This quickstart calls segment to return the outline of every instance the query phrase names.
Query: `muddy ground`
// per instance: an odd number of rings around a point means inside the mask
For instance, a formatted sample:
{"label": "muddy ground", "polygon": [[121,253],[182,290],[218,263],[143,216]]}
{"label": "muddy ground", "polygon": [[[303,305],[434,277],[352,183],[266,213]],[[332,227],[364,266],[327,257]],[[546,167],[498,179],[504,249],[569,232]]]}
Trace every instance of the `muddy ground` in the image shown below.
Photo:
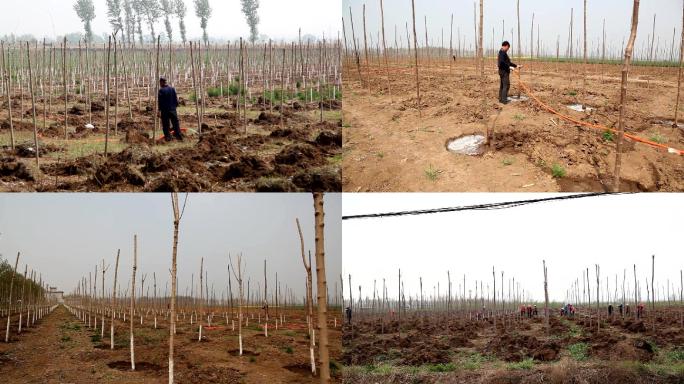
{"label": "muddy ground", "polygon": [[[612,188],[615,159],[616,137],[604,131],[581,127],[563,120],[543,109],[531,99],[503,105],[498,102],[499,81],[494,62],[487,60],[485,84],[475,72],[472,60],[460,60],[450,65],[446,61],[420,64],[420,72],[422,117],[419,118],[414,68],[406,62],[393,62],[390,72],[391,82],[388,89],[386,70],[375,63],[368,69],[362,66],[362,82],[355,65],[345,67],[343,118],[344,122],[343,191],[474,191],[478,192],[513,191],[575,192],[582,191],[602,192]],[[585,82],[581,64],[525,62],[522,77],[537,97],[554,109],[575,119],[614,128],[618,126],[620,67],[613,65],[589,65]],[[633,67],[629,80],[626,111],[626,131],[677,149],[684,149],[684,123],[673,129],[677,79],[676,68]],[[684,159],[680,156],[626,140],[622,162],[622,191],[684,191]],[[455,154],[447,150],[447,142],[464,135],[485,134],[489,128],[493,139],[479,156]],[[517,75],[511,74],[511,96],[518,95]],[[594,110],[574,111],[567,106],[580,103]]]}
{"label": "muddy ground", "polygon": [[139,191],[157,192],[176,191],[203,192],[240,191],[286,192],[307,191],[341,191],[340,159],[342,142],[339,103],[325,103],[323,123],[319,120],[318,103],[305,104],[295,100],[285,104],[282,126],[278,105],[271,106],[262,101],[249,107],[246,122],[237,115],[235,108],[228,100],[219,97],[209,99],[200,136],[193,103],[183,101],[179,111],[181,126],[187,136],[184,142],[165,143],[159,140],[160,126],[153,141],[154,111],[144,104],[134,103],[132,121],[128,115],[128,108],[123,100],[119,107],[119,119],[116,132],[112,115],[107,159],[104,155],[106,120],[101,101],[94,101],[93,118],[94,129],[84,128],[89,121],[85,100],[81,98],[70,103],[68,139],[64,138],[64,115],[55,105],[47,116],[47,122],[43,128],[43,104],[39,99],[37,109],[39,145],[41,155],[40,166],[36,166],[30,105],[24,102],[24,120],[17,118],[22,104],[17,99],[13,99],[13,107],[16,149],[11,151],[6,99],[0,106],[0,191]]}
{"label": "muddy ground", "polygon": [[[152,318],[146,317],[143,327],[135,323],[136,371],[130,371],[130,360],[128,324],[117,320],[114,351],[110,349],[108,321],[104,339],[100,339],[100,330],[95,331],[72,315],[63,305],[35,326],[24,330],[8,344],[0,343],[0,375],[6,383],[168,383],[168,325],[159,319],[159,328],[154,330]],[[205,329],[202,343],[197,341],[197,328],[184,321],[178,322],[175,340],[175,378],[178,383],[318,383],[320,378],[311,376],[309,369],[309,350],[305,324],[301,326],[302,314],[291,312],[286,318],[285,327],[278,330],[269,327],[269,337],[265,338],[256,320],[243,330],[243,356],[238,356],[237,329],[234,333],[222,320],[212,324],[213,328]],[[340,329],[330,329],[331,360],[340,361]],[[340,371],[334,368],[335,381],[340,382]]]}
{"label": "muddy ground", "polygon": [[546,331],[543,318],[519,319],[508,317],[504,325],[499,317],[496,327],[491,319],[478,320],[442,315],[409,315],[402,320],[400,338],[398,318],[393,314],[384,318],[370,316],[357,319],[352,326],[345,325],[343,332],[343,344],[344,382],[355,383],[369,382],[384,383],[416,382],[423,383],[451,382],[456,383],[594,383],[619,382],[626,384],[648,382],[655,383],[684,383],[684,330],[680,325],[680,311],[676,309],[661,311],[656,320],[657,327],[653,332],[651,320],[641,321],[616,315],[601,322],[601,329],[597,330],[595,316],[590,325],[588,317],[564,318],[554,316],[550,318],[550,330]]}

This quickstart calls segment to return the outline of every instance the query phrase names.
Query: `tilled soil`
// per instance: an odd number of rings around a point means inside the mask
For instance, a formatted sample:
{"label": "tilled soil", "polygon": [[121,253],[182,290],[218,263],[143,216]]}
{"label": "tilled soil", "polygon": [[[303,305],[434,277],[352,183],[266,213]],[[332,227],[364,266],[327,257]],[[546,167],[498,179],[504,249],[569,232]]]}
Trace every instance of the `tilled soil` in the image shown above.
{"label": "tilled soil", "polygon": [[[406,369],[386,374],[361,374],[357,369],[345,370],[345,382],[368,382],[387,383],[404,382],[507,383],[574,382],[601,383],[610,378],[624,378],[624,383],[679,383],[683,378],[665,374],[660,376],[647,372],[635,373],[616,364],[627,362],[649,363],[656,360],[658,351],[681,347],[684,330],[679,327],[679,311],[662,311],[656,317],[657,327],[653,330],[649,322],[615,315],[611,318],[603,317],[598,332],[595,317],[591,323],[587,317],[563,318],[552,316],[549,320],[549,330],[545,329],[543,317],[498,321],[495,328],[492,319],[473,319],[436,314],[425,315],[411,314],[402,318],[400,334],[397,316],[365,316],[343,327],[343,363],[348,367],[371,366],[383,364],[400,367],[415,367],[453,363],[459,364],[462,358],[473,354],[505,363],[516,363],[530,359],[537,363],[529,373],[500,368],[501,365],[483,365],[479,368],[457,369],[453,372],[409,375]],[[566,377],[573,374],[567,366],[582,364],[581,371],[592,372],[578,381],[553,381],[553,376]],[[570,354],[569,347],[576,344],[586,346],[586,362],[576,362]],[[491,366],[500,367],[491,372]]]}
{"label": "tilled soil", "polygon": [[[100,331],[91,330],[67,311],[66,307],[58,307],[53,313],[47,316],[36,326],[25,330],[8,344],[0,343],[0,375],[7,383],[168,383],[168,329],[160,318],[157,330],[152,327],[150,317],[146,321],[146,326],[136,325],[136,371],[130,371],[130,356],[128,344],[128,324],[117,322],[115,342],[116,348],[112,351],[109,346],[108,327],[104,341],[99,338]],[[256,351],[239,356],[230,352],[237,344],[237,334],[223,324],[206,330],[202,343],[197,341],[196,327],[191,328],[187,322],[178,322],[175,343],[175,372],[176,382],[183,383],[315,383],[319,381],[319,377],[312,377],[309,370],[292,370],[293,366],[308,367],[308,345],[305,328],[287,327],[278,331],[270,328],[268,339],[252,326],[243,329],[244,351]],[[330,329],[331,359],[336,360],[339,355],[339,330]],[[289,321],[297,322],[301,320],[300,314],[292,313],[288,317]],[[334,381],[339,381],[339,376],[335,376]]]}
{"label": "tilled soil", "polygon": [[[360,82],[354,67],[345,78],[343,186],[344,191],[487,191],[600,192],[611,190],[615,158],[615,136],[566,122],[543,109],[531,99],[502,106],[497,102],[498,80],[495,70],[488,65],[484,85],[474,72],[472,61],[456,61],[451,69],[447,63],[420,67],[422,117],[418,115],[414,68],[398,65],[391,70],[391,97],[388,91],[385,69],[373,68]],[[537,97],[554,109],[577,120],[616,128],[619,102],[619,68],[615,66],[591,66],[584,86],[580,65],[533,63],[523,71],[523,79]],[[630,77],[626,111],[626,131],[677,149],[684,149],[684,130],[666,122],[674,118],[674,96],[677,84],[676,69],[633,67]],[[684,191],[684,162],[682,157],[626,140],[622,160],[622,191]],[[486,135],[488,131],[492,140],[481,156],[458,155],[447,151],[446,144],[450,139],[472,134]],[[593,107],[591,112],[574,112],[566,106],[579,103]],[[513,75],[511,96],[517,93],[517,77]]]}
{"label": "tilled soil", "polygon": [[[179,191],[190,192],[235,191],[286,192],[320,191],[327,192],[341,191],[341,175],[339,162],[335,160],[340,156],[342,141],[340,122],[318,121],[305,113],[296,113],[288,109],[284,113],[282,126],[280,115],[263,111],[254,119],[248,119],[246,123],[234,113],[226,112],[208,119],[200,136],[188,134],[189,145],[164,149],[164,142],[155,143],[151,137],[151,127],[144,112],[134,120],[125,119],[119,122],[119,136],[110,135],[110,142],[119,141],[126,145],[121,152],[111,153],[106,159],[101,153],[69,159],[58,155],[42,159],[39,171],[35,166],[35,150],[32,143],[19,143],[14,153],[7,147],[0,155],[0,190],[19,191],[139,191],[156,192]],[[75,139],[95,135],[92,140],[100,140],[103,132],[79,128],[74,132],[69,132]],[[58,142],[64,135],[63,130],[49,128],[40,132],[40,137]],[[64,148],[52,142],[46,145],[40,145],[41,155],[53,152],[63,152]],[[15,125],[15,130],[33,130],[32,126]],[[0,135],[8,134],[8,129],[1,129]],[[83,115],[74,119],[86,119]]]}

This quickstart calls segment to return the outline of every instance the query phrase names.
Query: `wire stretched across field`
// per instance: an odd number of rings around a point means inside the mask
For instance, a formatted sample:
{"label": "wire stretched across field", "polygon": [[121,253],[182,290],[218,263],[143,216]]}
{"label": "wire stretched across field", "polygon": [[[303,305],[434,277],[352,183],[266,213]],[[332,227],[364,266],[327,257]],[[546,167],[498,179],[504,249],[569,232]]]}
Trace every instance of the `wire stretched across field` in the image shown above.
{"label": "wire stretched across field", "polygon": [[397,217],[402,216],[411,216],[437,213],[458,212],[463,211],[486,210],[495,210],[519,207],[521,206],[540,203],[565,200],[571,200],[604,196],[611,196],[624,194],[628,193],[589,193],[585,194],[567,195],[546,198],[542,198],[505,202],[481,204],[465,206],[460,206],[441,208],[380,213],[370,214],[349,215],[341,217],[344,220],[374,218]]}

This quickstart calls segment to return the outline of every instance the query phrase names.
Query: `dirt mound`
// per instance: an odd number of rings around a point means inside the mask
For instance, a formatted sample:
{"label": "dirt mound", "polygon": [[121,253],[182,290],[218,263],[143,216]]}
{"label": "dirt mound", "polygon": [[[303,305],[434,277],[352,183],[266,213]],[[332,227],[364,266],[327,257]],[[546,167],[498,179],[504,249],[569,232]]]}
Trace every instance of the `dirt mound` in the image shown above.
{"label": "dirt mound", "polygon": [[124,183],[136,186],[141,186],[145,185],[145,175],[138,169],[134,166],[129,164],[121,163],[106,162],[96,168],[94,173],[91,177],[91,181],[101,186]]}
{"label": "dirt mound", "polygon": [[291,180],[283,178],[260,178],[255,184],[255,188],[257,192],[296,192],[298,191],[297,187]]}
{"label": "dirt mound", "polygon": [[539,361],[552,361],[557,360],[561,347],[556,341],[550,341],[542,342],[535,337],[526,335],[517,334],[503,333],[488,342],[482,351],[494,355],[506,361],[518,362],[528,358],[532,358]]}
{"label": "dirt mound", "polygon": [[653,345],[647,341],[642,339],[631,340],[623,335],[618,335],[604,333],[606,332],[586,338],[590,345],[589,351],[590,355],[603,360],[616,361],[632,360],[645,362],[650,361],[653,357]]}
{"label": "dirt mound", "polygon": [[321,131],[314,141],[319,145],[324,146],[333,146],[342,147],[342,136],[341,132],[325,131]]}
{"label": "dirt mound", "polygon": [[105,109],[105,107],[103,103],[97,102],[91,102],[91,110],[94,112],[104,111]]}
{"label": "dirt mound", "polygon": [[152,141],[149,134],[137,129],[127,129],[125,137],[122,141],[129,144],[150,144]]}
{"label": "dirt mound", "polygon": [[275,162],[278,164],[282,164],[299,166],[304,165],[311,165],[321,162],[322,155],[319,149],[307,143],[296,143],[285,147],[280,153],[275,156]]}
{"label": "dirt mound", "polygon": [[315,192],[334,191],[341,191],[341,176],[339,170],[327,168],[318,168],[320,169],[305,170],[295,174],[292,180],[295,185],[303,190]]}
{"label": "dirt mound", "polygon": [[427,364],[442,364],[449,363],[451,360],[448,351],[441,348],[433,348],[436,346],[422,343],[415,343],[413,350],[409,353],[405,353],[405,356],[402,361],[402,364],[412,366],[419,366]]}
{"label": "dirt mound", "polygon": [[163,174],[152,181],[148,185],[144,190],[148,192],[204,192],[211,191],[211,184],[205,179],[183,167],[179,168],[179,169]]}
{"label": "dirt mound", "polygon": [[139,122],[134,121],[129,119],[125,119],[120,121],[117,123],[117,129],[120,131],[127,132],[131,130],[140,130],[142,124]]}
{"label": "dirt mound", "polygon": [[14,158],[10,157],[2,157],[0,160],[0,179],[8,182],[20,180],[29,181],[35,181],[35,177],[26,165],[22,162],[17,162]]}
{"label": "dirt mound", "polygon": [[72,161],[60,162],[41,165],[41,170],[46,174],[53,176],[66,176],[87,175],[94,170],[99,162],[96,157],[85,157],[76,159]]}
{"label": "dirt mound", "polygon": [[257,124],[268,125],[272,125],[279,124],[280,122],[280,115],[272,114],[264,111],[260,113],[258,117],[254,122]]}
{"label": "dirt mound", "polygon": [[274,138],[287,138],[293,140],[306,140],[307,134],[302,131],[297,129],[285,128],[277,128],[270,133],[269,137]]}
{"label": "dirt mound", "polygon": [[246,155],[241,157],[239,161],[230,165],[223,176],[223,180],[230,180],[238,178],[250,177],[251,178],[264,176],[270,172],[270,168],[266,162],[256,156],[250,155]]}
{"label": "dirt mound", "polygon": [[646,331],[646,329],[645,324],[641,321],[635,321],[627,320],[622,324],[624,328],[631,332],[637,333],[641,333]]}

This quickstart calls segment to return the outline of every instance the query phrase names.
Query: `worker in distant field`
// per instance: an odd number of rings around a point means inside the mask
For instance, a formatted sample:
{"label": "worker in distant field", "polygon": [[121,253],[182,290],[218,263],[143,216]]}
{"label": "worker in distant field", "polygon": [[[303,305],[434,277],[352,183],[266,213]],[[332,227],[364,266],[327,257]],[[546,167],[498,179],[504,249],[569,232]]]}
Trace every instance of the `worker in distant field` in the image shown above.
{"label": "worker in distant field", "polygon": [[178,103],[178,97],[175,89],[167,84],[167,81],[164,77],[159,79],[160,87],[158,96],[159,112],[160,119],[161,117],[164,136],[164,139],[168,142],[173,140],[170,130],[172,124],[173,130],[174,137],[181,142],[183,139],[180,128],[180,125],[177,112]]}
{"label": "worker in distant field", "polygon": [[533,316],[536,317],[538,316],[538,309],[537,305],[534,305],[533,308]]}
{"label": "worker in distant field", "polygon": [[620,303],[618,306],[619,312],[621,317],[622,315],[623,317],[623,310],[624,306],[623,303]]}
{"label": "worker in distant field", "polygon": [[499,101],[503,104],[508,104],[508,94],[510,87],[510,76],[511,68],[522,68],[522,65],[519,66],[514,63],[512,63],[507,53],[510,48],[510,44],[508,41],[504,41],[500,50],[498,54],[498,67],[500,79]]}
{"label": "worker in distant field", "polygon": [[352,311],[350,307],[346,307],[345,309],[345,313],[348,325],[349,324],[351,324],[352,318]]}
{"label": "worker in distant field", "polygon": [[612,317],[613,313],[613,306],[614,305],[610,304],[608,306],[608,316],[611,317]]}
{"label": "worker in distant field", "polygon": [[638,319],[642,318],[643,314],[644,304],[640,302],[637,307],[637,319]]}

